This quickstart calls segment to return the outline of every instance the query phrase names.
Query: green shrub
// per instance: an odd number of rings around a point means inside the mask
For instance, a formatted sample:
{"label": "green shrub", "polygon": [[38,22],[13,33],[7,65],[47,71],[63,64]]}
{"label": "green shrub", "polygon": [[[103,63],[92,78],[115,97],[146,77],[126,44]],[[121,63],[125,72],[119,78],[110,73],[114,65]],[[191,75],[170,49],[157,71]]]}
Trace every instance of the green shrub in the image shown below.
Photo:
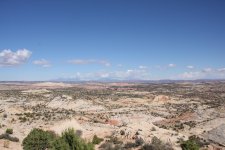
{"label": "green shrub", "polygon": [[6,133],[9,134],[13,134],[13,129],[8,128],[7,130],[6,128]]}
{"label": "green shrub", "polygon": [[57,135],[53,132],[49,131],[44,131],[41,129],[33,129],[23,141],[22,145],[24,150],[47,150],[45,149],[52,150],[94,150],[94,147],[92,143],[87,143],[77,135],[74,129],[68,129],[63,132],[61,136],[55,136]]}
{"label": "green shrub", "polygon": [[195,142],[199,147],[203,147],[209,145],[210,143],[205,140],[204,140],[199,137],[195,135],[193,135],[189,137],[189,140],[195,141]]}
{"label": "green shrub", "polygon": [[190,139],[189,140],[182,142],[181,146],[182,150],[199,150],[199,146],[194,140]]}
{"label": "green shrub", "polygon": [[75,129],[68,128],[70,129],[65,130],[62,134],[62,135],[58,141],[56,141],[53,143],[53,149],[57,150],[57,143],[55,142],[58,142],[65,150],[67,146],[68,148],[69,146],[69,150],[94,150],[94,146],[90,143],[87,143],[82,139],[78,136],[74,130]]}
{"label": "green shrub", "polygon": [[54,140],[56,139],[56,135],[53,132],[45,131],[41,129],[35,129],[37,128],[33,129],[23,141],[22,143],[23,147],[24,150],[43,150],[51,148],[52,145],[51,145]]}
{"label": "green shrub", "polygon": [[103,140],[102,138],[97,137],[97,135],[94,135],[92,142],[92,143],[96,145],[101,143]]}
{"label": "green shrub", "polygon": [[62,138],[59,138],[55,140],[52,144],[52,150],[69,150],[70,149],[69,144],[65,142]]}

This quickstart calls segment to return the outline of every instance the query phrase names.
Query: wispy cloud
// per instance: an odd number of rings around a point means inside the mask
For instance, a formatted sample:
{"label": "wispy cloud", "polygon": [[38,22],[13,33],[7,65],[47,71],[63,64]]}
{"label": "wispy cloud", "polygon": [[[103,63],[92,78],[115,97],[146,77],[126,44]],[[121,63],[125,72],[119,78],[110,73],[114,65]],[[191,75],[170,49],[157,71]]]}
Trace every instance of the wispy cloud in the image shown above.
{"label": "wispy cloud", "polygon": [[225,76],[225,68],[213,69],[215,68],[205,68],[199,71],[189,72],[185,72],[179,75],[178,76],[179,79],[205,79],[203,78],[208,79],[209,77],[209,79],[213,78],[214,79],[218,79],[223,78],[224,80]]}
{"label": "wispy cloud", "polygon": [[98,64],[103,65],[108,67],[111,66],[110,62],[103,60],[87,59],[89,60],[81,59],[74,59],[72,60],[68,60],[68,63],[79,65],[95,64]]}
{"label": "wispy cloud", "polygon": [[190,65],[185,67],[189,68],[187,69],[194,69],[194,66]]}
{"label": "wispy cloud", "polygon": [[139,69],[147,69],[149,67],[142,65],[141,66],[140,64]]}
{"label": "wispy cloud", "polygon": [[33,61],[33,64],[42,66],[43,67],[51,67],[51,66],[50,62],[44,59],[39,59],[41,60],[37,60]]}
{"label": "wispy cloud", "polygon": [[78,72],[71,76],[65,77],[64,75],[64,78],[68,78],[72,80],[72,79],[79,80],[100,80],[104,79],[121,80],[149,80],[150,78],[150,72],[144,69],[127,69],[129,70],[117,71],[113,71],[109,72],[105,71],[94,72],[86,73],[82,73]]}
{"label": "wispy cloud", "polygon": [[209,73],[213,71],[213,69],[211,68],[204,68],[202,71],[202,72]]}
{"label": "wispy cloud", "polygon": [[179,75],[178,74],[178,79],[199,79],[203,77],[204,76],[201,72],[197,71],[195,72],[185,72]]}
{"label": "wispy cloud", "polygon": [[216,70],[219,72],[224,73],[225,73],[225,68],[220,68]]}
{"label": "wispy cloud", "polygon": [[0,52],[0,66],[15,66],[23,64],[29,59],[32,53],[32,52],[26,49],[20,49],[15,52],[14,52],[9,49],[5,49]]}
{"label": "wispy cloud", "polygon": [[168,67],[172,68],[177,66],[175,65],[177,64],[170,63],[172,64],[168,64]]}
{"label": "wispy cloud", "polygon": [[123,65],[122,64],[118,64],[117,67],[123,67]]}

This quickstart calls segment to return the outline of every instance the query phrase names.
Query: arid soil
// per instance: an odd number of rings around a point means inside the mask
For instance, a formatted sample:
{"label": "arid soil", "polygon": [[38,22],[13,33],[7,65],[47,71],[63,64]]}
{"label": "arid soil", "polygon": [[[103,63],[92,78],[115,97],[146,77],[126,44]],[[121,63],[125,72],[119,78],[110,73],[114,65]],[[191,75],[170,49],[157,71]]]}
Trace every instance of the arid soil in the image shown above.
{"label": "arid soil", "polygon": [[[7,128],[12,128],[13,132],[12,136],[19,138],[19,142],[9,142],[7,146],[5,139],[0,139],[0,149],[22,150],[22,141],[33,128],[41,128],[47,130],[51,130],[58,134],[70,127],[82,131],[82,137],[88,141],[95,135],[106,140],[110,137],[116,137],[125,144],[128,142],[135,142],[135,139],[140,138],[146,143],[150,142],[152,137],[156,136],[163,141],[171,144],[175,150],[180,150],[180,141],[185,140],[194,135],[198,137],[208,145],[206,149],[212,150],[216,148],[223,150],[225,145],[225,81],[192,81],[190,82],[158,83],[87,83],[65,83],[43,82],[4,82],[0,83],[0,134],[3,134]],[[99,145],[95,147],[98,149]]]}

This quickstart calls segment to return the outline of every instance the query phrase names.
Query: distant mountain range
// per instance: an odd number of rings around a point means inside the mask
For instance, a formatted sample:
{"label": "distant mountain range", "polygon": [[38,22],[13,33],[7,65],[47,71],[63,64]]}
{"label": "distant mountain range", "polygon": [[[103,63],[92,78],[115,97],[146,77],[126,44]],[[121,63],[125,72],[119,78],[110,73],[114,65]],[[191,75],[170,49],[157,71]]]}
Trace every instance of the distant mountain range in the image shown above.
{"label": "distant mountain range", "polygon": [[124,80],[112,79],[108,79],[90,80],[82,80],[70,79],[61,78],[52,80],[38,81],[0,81],[0,83],[5,84],[22,83],[32,83],[49,82],[57,82],[74,83],[79,83],[96,82],[111,83],[115,82],[119,82],[136,83],[174,83],[191,82],[225,82],[225,79],[205,79],[187,80],[172,80],[168,79],[160,80]]}

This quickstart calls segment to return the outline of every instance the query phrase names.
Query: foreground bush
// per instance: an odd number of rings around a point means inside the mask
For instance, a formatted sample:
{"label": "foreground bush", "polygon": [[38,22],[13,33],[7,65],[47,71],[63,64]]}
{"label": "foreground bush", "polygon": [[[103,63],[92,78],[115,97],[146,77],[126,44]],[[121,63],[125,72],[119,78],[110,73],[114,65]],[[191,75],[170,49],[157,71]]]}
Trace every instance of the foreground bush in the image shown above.
{"label": "foreground bush", "polygon": [[69,144],[65,142],[62,138],[59,138],[55,140],[52,144],[52,150],[69,150],[70,149]]}
{"label": "foreground bush", "polygon": [[23,149],[26,150],[43,150],[48,149],[52,147],[51,143],[55,140],[56,136],[54,133],[48,131],[44,131],[41,129],[35,129],[37,128],[33,129],[23,141],[22,146],[23,144]]}
{"label": "foreground bush", "polygon": [[[78,136],[74,130],[75,129],[68,128],[70,129],[68,129],[62,133],[62,135],[58,140],[57,142],[61,145],[66,147],[63,147],[64,150],[67,147],[69,147],[69,150],[94,150],[94,146],[90,143],[87,143],[82,139]],[[54,143],[54,148],[52,148],[57,150],[56,145],[57,147],[57,143]]]}
{"label": "foreground bush", "polygon": [[74,129],[68,129],[63,132],[61,136],[57,136],[55,133],[48,131],[44,131],[41,129],[33,129],[23,141],[22,145],[24,150],[47,150],[45,149],[52,150],[94,150],[94,146],[90,143],[87,143],[77,135]]}

